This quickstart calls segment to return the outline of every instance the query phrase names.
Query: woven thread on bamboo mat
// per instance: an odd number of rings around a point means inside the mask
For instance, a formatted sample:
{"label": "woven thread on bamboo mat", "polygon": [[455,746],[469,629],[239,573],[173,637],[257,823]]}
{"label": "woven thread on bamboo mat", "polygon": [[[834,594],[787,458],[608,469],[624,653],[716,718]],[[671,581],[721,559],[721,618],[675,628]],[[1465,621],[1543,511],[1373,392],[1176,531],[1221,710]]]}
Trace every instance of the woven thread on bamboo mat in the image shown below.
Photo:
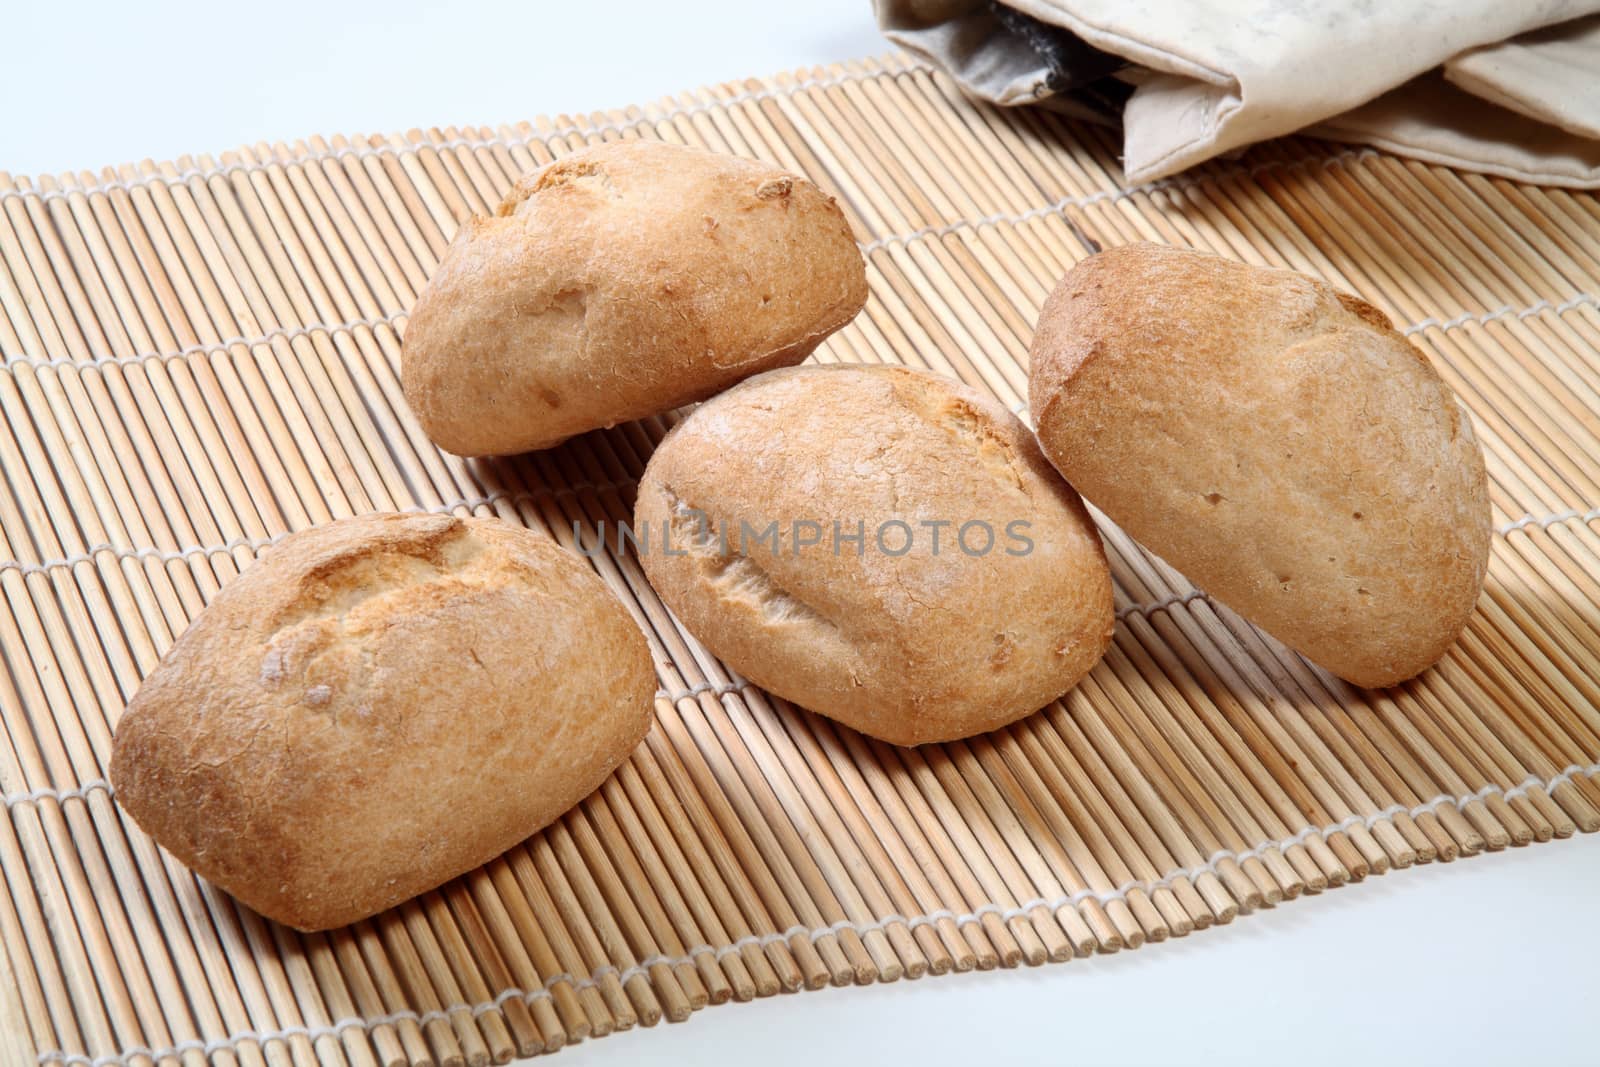
{"label": "woven thread on bamboo mat", "polygon": [[[1530,187],[1304,140],[1279,141],[1173,180],[1127,188],[1105,133],[1038,111],[995,111],[966,102],[944,78],[896,57],[696,92],[651,108],[523,125],[312,141],[29,182],[0,175],[0,700],[3,704],[0,941],[16,984],[0,1033],[47,1064],[483,1064],[783,990],[1044,962],[1143,946],[1394,868],[1600,829],[1600,578],[1600,203],[1590,196]],[[365,510],[472,511],[595,542],[597,523],[627,517],[634,481],[671,419],[649,419],[508,462],[468,463],[435,451],[407,413],[395,374],[405,314],[461,218],[488,210],[519,173],[589,142],[640,136],[702,145],[797,167],[837,192],[869,258],[869,307],[817,353],[821,361],[906,362],[962,378],[1023,411],[1030,325],[1055,279],[1098,246],[1160,240],[1318,274],[1380,306],[1425,350],[1470,410],[1488,459],[1497,528],[1486,591],[1465,635],[1438,668],[1390,692],[1355,691],[1266,639],[1099,517],[1118,586],[1118,635],[1105,661],[1063,701],[1004,731],[931,749],[894,750],[780,703],[731,674],[675,626],[627,554],[592,561],[646,631],[661,669],[656,726],[631,760],[573,813],[485,867],[371,921],[323,934],[297,934],[249,914],[157,850],[119,810],[104,777],[113,724],[141,677],[221,585],[286,532]]]}

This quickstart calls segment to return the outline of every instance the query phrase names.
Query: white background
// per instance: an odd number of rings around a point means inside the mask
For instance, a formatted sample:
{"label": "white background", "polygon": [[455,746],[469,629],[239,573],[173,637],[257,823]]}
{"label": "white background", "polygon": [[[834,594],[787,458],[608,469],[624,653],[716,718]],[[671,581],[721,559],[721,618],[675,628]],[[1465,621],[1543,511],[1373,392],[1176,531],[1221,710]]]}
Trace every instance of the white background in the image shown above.
{"label": "white background", "polygon": [[[1594,1063],[1600,971],[1600,839],[1585,839],[1386,876],[1160,946],[1067,965],[814,993],[707,1010],[687,1024],[621,1034],[561,1053],[567,1065],[735,1062],[818,1065],[836,1062],[954,1064],[1230,1062],[1236,1064]],[[0,111],[0,168],[19,174],[76,169],[330,132],[375,132],[453,124],[492,125],[548,113],[596,110],[650,100],[684,88],[881,52],[866,0],[814,0],[785,4],[738,2],[328,2],[274,0],[267,3],[29,3],[11,8]]]}

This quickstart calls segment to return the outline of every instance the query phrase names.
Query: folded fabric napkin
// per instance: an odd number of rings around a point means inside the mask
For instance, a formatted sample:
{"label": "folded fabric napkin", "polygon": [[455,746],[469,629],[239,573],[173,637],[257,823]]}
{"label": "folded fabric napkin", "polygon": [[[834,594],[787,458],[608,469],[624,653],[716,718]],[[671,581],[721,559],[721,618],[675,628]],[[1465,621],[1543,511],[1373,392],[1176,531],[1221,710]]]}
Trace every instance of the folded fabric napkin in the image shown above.
{"label": "folded fabric napkin", "polygon": [[880,27],[896,43],[953,74],[969,92],[1003,105],[1039,102],[1086,117],[1124,125],[1124,172],[1132,182],[1157,179],[1263,139],[1295,132],[1376,145],[1406,155],[1538,183],[1600,189],[1600,17],[1600,0],[1192,0],[874,0]]}

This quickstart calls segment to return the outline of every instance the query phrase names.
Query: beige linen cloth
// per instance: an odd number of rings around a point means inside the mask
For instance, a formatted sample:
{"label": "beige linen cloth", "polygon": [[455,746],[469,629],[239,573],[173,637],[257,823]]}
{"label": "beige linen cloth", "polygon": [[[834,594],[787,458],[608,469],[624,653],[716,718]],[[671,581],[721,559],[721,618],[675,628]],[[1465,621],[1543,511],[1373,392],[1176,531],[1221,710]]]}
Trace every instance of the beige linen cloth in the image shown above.
{"label": "beige linen cloth", "polygon": [[1040,101],[1081,114],[1113,119],[1117,105],[1080,83],[1110,76],[1133,87],[1121,108],[1126,176],[1133,182],[1157,179],[1263,139],[1295,132],[1378,146],[1401,154],[1537,183],[1600,189],[1600,21],[1598,0],[1003,0],[1022,20],[988,0],[874,0],[881,29],[895,42],[948,71],[975,95],[1006,105]]}

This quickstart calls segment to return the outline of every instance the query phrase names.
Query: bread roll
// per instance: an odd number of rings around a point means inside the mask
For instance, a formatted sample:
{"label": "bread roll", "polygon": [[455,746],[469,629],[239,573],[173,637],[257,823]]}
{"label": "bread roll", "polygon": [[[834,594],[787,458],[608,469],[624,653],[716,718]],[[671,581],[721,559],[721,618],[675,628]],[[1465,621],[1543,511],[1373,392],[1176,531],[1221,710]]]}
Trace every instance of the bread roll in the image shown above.
{"label": "bread roll", "polygon": [[1359,686],[1387,686],[1409,678],[1436,662],[1461,631],[1476,601],[1488,562],[1490,515],[1484,462],[1469,421],[1428,361],[1374,307],[1311,278],[1162,246],[1136,244],[1095,255],[1070,271],[1044,305],[1032,349],[1030,406],[1044,452],[1088,500],[1201,587],[1309,659]]}
{"label": "bread roll", "polygon": [[116,729],[110,773],[119,802],[154,839],[193,869],[269,918],[309,931],[337,926],[371,915],[482,864],[545,825],[597,787],[644,735],[651,717],[653,671],[646,643],[623,607],[581,561],[541,535],[495,520],[388,514],[343,520],[291,536],[220,592],[144,682]]}
{"label": "bread roll", "polygon": [[927,373],[889,366],[821,366],[774,371],[752,379],[701,406],[666,437],[649,462],[636,498],[635,535],[648,539],[640,554],[650,582],[689,630],[726,663],[767,690],[885,741],[907,745],[954,739],[1000,727],[1059,697],[1100,659],[1113,632],[1112,589],[1100,541],[1077,496],[1052,471],[1024,426],[1000,404],[959,383]]}
{"label": "bread roll", "polygon": [[572,435],[661,412],[706,397],[758,371],[801,362],[823,338],[856,316],[867,294],[863,258],[835,201],[807,180],[763,163],[655,142],[635,141],[601,145],[561,159],[522,179],[493,216],[464,224],[415,306],[403,341],[403,388],[426,433],[444,450],[463,455],[498,455],[549,447]]}

